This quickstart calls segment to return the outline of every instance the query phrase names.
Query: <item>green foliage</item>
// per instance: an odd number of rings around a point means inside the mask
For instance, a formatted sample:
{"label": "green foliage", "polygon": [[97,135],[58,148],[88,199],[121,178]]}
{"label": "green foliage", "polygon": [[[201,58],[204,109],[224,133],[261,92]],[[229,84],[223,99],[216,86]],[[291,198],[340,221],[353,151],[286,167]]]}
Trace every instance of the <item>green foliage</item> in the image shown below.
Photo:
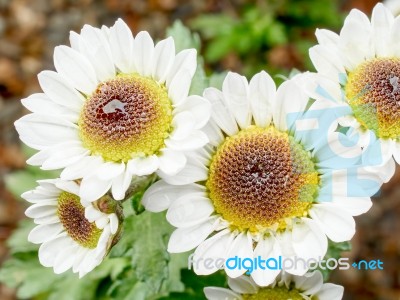
{"label": "green foliage", "polygon": [[[333,258],[337,260],[342,256],[342,252],[349,251],[351,250],[351,243],[347,241],[346,242],[336,243],[329,240],[328,246],[328,250],[324,258],[325,261],[331,258]],[[319,272],[320,270],[323,276],[324,280],[324,281],[328,281],[329,278],[332,271],[333,270],[331,270],[327,268],[321,269],[323,268],[318,268]]]}
{"label": "green foliage", "polygon": [[[216,14],[207,14],[196,17],[190,24],[191,28],[200,32],[202,36],[208,43],[204,52],[205,59],[207,63],[215,64],[229,54],[233,53],[238,56],[245,67],[243,71],[246,75],[250,76],[263,69],[273,71],[288,72],[280,66],[273,67],[269,58],[270,51],[281,47],[291,47],[299,59],[307,57],[309,47],[315,43],[314,30],[319,27],[338,28],[342,22],[342,17],[339,12],[339,1],[323,0],[301,0],[297,1],[266,0],[257,2],[246,1],[240,6],[235,6],[232,10]],[[290,67],[311,67],[309,60],[296,63]]]}

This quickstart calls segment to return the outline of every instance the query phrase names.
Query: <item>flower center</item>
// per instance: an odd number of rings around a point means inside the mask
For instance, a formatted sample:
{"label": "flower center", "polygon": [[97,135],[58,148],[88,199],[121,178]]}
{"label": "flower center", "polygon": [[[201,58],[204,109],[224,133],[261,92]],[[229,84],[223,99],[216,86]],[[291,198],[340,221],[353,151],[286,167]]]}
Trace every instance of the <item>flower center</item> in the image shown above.
{"label": "flower center", "polygon": [[96,248],[99,239],[102,232],[102,230],[98,229],[95,223],[90,223],[85,217],[85,211],[84,207],[80,204],[80,198],[76,195],[66,192],[62,192],[58,198],[58,203],[57,214],[64,228],[70,237],[76,242],[83,247],[92,249]]}
{"label": "flower center", "polygon": [[397,139],[400,134],[400,99],[400,58],[376,58],[360,65],[354,70],[348,74],[348,79],[345,88],[345,93],[349,103],[353,110],[355,118],[367,129],[373,130],[378,137],[383,138],[392,138]]}
{"label": "flower center", "polygon": [[106,161],[125,162],[134,157],[154,154],[164,146],[164,141],[168,136],[171,130],[172,108],[166,88],[152,79],[135,74],[119,75],[115,78],[99,84],[95,92],[89,96],[84,105],[78,122],[81,138],[85,147],[89,149],[95,154],[101,155]]}
{"label": "flower center", "polygon": [[289,290],[284,287],[276,287],[272,288],[262,288],[255,294],[243,294],[242,297],[245,300],[263,300],[267,299],[280,300],[302,300],[304,299],[301,295],[299,291],[295,289]]}
{"label": "flower center", "polygon": [[239,132],[234,136],[229,137],[220,145],[211,161],[209,175],[206,185],[209,191],[209,195],[214,204],[216,211],[234,226],[242,230],[249,229],[253,231],[258,231],[266,227],[278,225],[278,229],[286,229],[286,223],[285,218],[289,218],[306,216],[309,208],[314,200],[318,187],[319,177],[309,153],[287,133],[278,131],[274,127],[262,128],[253,126]]}

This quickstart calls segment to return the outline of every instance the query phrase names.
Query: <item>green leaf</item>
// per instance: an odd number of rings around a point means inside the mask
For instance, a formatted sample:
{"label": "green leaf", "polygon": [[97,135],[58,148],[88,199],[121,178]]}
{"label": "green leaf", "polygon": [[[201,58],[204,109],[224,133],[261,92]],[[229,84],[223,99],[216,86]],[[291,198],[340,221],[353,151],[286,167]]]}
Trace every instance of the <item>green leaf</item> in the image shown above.
{"label": "green leaf", "polygon": [[204,90],[204,89],[208,87],[208,79],[204,70],[204,66],[202,58],[198,58],[198,63],[196,71],[193,77],[189,93],[189,95],[202,95]]}
{"label": "green leaf", "polygon": [[172,257],[167,251],[167,243],[170,235],[173,229],[166,220],[165,213],[160,213],[156,214],[145,211],[139,215],[132,215],[126,218],[123,224],[123,234],[121,239],[114,248],[110,251],[110,257],[129,257],[132,268],[127,269],[121,277],[114,283],[110,289],[110,295],[118,299],[150,299],[158,295],[165,295],[172,291],[179,291],[183,289],[180,279],[180,275],[177,269],[180,269],[183,265],[184,258],[178,257]]}
{"label": "green leaf", "polygon": [[7,240],[7,244],[10,250],[10,253],[13,254],[27,252],[34,252],[38,250],[38,246],[32,243],[28,242],[28,239],[27,239],[29,232],[33,229],[35,225],[32,220],[28,219],[25,219],[20,222],[17,229],[13,232],[12,236]]}
{"label": "green leaf", "polygon": [[176,20],[172,26],[168,28],[166,32],[168,37],[169,36],[170,36],[174,38],[176,52],[182,51],[182,50],[190,48],[195,48],[198,52],[200,49],[200,45],[201,43],[199,35],[195,33],[193,33],[186,27],[183,24],[180,20]]}

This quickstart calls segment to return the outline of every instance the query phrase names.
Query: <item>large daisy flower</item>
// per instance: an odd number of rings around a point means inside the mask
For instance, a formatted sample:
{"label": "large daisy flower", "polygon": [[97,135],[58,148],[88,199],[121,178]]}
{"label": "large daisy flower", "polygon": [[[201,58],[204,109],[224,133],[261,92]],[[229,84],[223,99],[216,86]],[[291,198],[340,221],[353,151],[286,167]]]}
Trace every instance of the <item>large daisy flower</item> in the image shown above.
{"label": "large daisy flower", "polygon": [[370,161],[371,166],[375,167],[385,181],[389,180],[395,171],[395,164],[392,157],[400,163],[400,81],[400,48],[398,43],[400,36],[400,17],[395,18],[389,10],[382,4],[377,4],[373,10],[371,20],[361,11],[354,9],[349,13],[339,34],[326,30],[317,30],[316,34],[319,44],[310,49],[310,57],[318,73],[314,78],[318,86],[320,93],[325,100],[332,101],[339,105],[348,106],[349,114],[340,121],[341,125],[351,128],[349,134],[358,138],[362,146],[366,149],[374,149],[366,158],[379,157],[379,160]]}
{"label": "large daisy flower", "polygon": [[[168,247],[169,252],[184,252],[195,248],[193,262],[208,258],[227,259],[236,256],[244,258],[263,257],[283,257],[321,260],[327,250],[328,238],[337,243],[351,239],[355,231],[354,216],[366,212],[371,206],[370,196],[377,190],[363,190],[362,186],[369,181],[369,174],[362,168],[357,169],[354,164],[360,160],[361,149],[356,145],[346,144],[346,136],[336,131],[335,115],[332,111],[321,109],[321,104],[316,102],[320,109],[307,108],[309,98],[299,85],[301,76],[285,82],[276,90],[273,80],[267,73],[261,72],[253,77],[249,84],[243,76],[229,72],[223,83],[222,91],[212,88],[205,89],[204,96],[212,102],[212,119],[207,128],[211,143],[206,149],[189,154],[187,166],[175,176],[167,177],[151,186],[143,196],[143,204],[148,210],[157,212],[168,208],[167,220],[177,228],[171,236]],[[274,279],[280,270],[268,271],[257,269],[250,274],[259,285],[269,285]],[[206,275],[214,272],[219,268],[216,264],[212,267],[194,263],[195,273]],[[231,269],[224,267],[229,277],[237,277],[245,273],[244,269]],[[286,271],[302,276],[308,268],[300,264],[297,268]],[[358,180],[356,176],[360,176],[366,180]]]}
{"label": "large daisy flower", "polygon": [[233,279],[228,277],[228,284],[230,289],[215,287],[205,287],[204,292],[208,300],[264,300],[268,299],[279,300],[329,300],[342,300],[344,289],[342,286],[329,283],[323,283],[323,279],[322,274],[318,271],[311,273],[307,273],[303,276],[294,276],[283,272],[272,284],[266,287],[260,287],[249,277],[243,276]]}
{"label": "large daisy flower", "polygon": [[[39,259],[41,264],[46,267],[52,267],[55,273],[59,274],[71,269],[81,277],[88,273],[101,263],[113,243],[114,238],[118,236],[119,223],[117,214],[113,212],[113,208],[107,205],[107,213],[102,212],[95,206],[96,202],[86,202],[79,198],[79,185],[73,181],[47,180],[38,181],[39,185],[36,189],[24,193],[22,197],[32,204],[25,213],[28,217],[33,218],[37,226],[29,233],[28,240],[33,243],[41,245],[39,249]],[[103,202],[101,206],[105,206],[106,202]]]}
{"label": "large daisy flower", "polygon": [[207,143],[207,136],[200,129],[207,123],[210,113],[210,105],[206,100],[198,96],[187,96],[196,67],[196,49],[188,49],[175,54],[175,46],[172,38],[168,38],[155,44],[147,32],[139,32],[134,39],[129,28],[122,20],[118,20],[111,28],[104,27],[100,29],[85,25],[79,34],[72,32],[70,38],[72,47],[62,46],[55,47],[54,62],[57,72],[43,71],[38,76],[39,82],[44,92],[32,95],[21,102],[32,112],[18,120],[15,125],[22,141],[39,152],[28,160],[28,164],[40,166],[44,169],[64,169],[61,174],[61,179],[70,180],[82,178],[80,196],[92,202],[111,188],[114,199],[122,200],[133,176],[149,175],[157,171],[167,174],[174,174],[182,169],[186,162],[184,151],[196,149]]}

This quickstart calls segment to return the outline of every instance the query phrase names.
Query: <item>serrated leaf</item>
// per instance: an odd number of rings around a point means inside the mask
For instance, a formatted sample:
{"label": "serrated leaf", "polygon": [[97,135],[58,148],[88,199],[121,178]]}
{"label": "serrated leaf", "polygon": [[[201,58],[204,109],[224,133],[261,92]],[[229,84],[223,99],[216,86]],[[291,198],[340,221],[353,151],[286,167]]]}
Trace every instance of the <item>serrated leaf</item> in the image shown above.
{"label": "serrated leaf", "polygon": [[200,45],[201,43],[199,35],[195,33],[193,33],[186,27],[183,24],[180,20],[178,20],[174,22],[172,26],[168,28],[166,32],[168,37],[169,36],[174,37],[176,52],[178,52],[182,50],[190,48],[195,48],[198,52],[200,49]]}

